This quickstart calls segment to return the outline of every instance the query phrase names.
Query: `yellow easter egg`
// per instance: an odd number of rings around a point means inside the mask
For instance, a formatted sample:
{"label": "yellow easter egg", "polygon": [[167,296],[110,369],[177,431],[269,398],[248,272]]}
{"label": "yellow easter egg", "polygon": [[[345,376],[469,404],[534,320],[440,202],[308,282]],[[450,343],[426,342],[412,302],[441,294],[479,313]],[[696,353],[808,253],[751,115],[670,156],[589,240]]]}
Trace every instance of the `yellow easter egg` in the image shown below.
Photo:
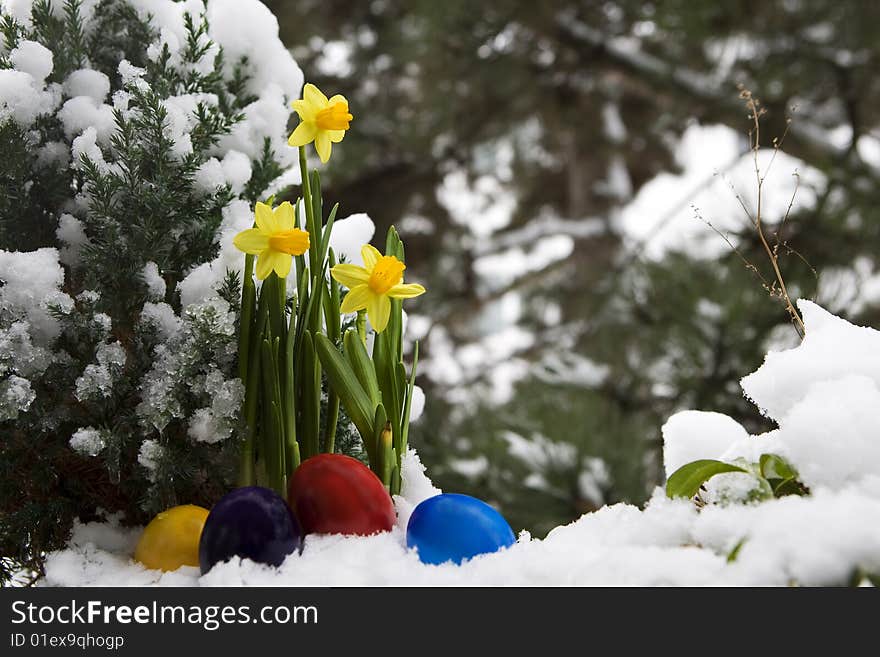
{"label": "yellow easter egg", "polygon": [[202,530],[209,513],[207,509],[193,505],[183,505],[172,508],[160,513],[146,526],[136,548],[134,558],[148,568],[166,571],[173,571],[184,565],[199,567],[199,543]]}

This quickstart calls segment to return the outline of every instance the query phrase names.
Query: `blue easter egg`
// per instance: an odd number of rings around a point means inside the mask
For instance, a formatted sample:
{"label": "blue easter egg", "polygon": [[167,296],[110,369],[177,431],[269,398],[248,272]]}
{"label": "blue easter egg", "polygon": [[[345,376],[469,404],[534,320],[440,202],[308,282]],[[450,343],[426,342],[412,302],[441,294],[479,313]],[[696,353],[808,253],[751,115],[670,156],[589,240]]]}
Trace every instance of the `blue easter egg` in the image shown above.
{"label": "blue easter egg", "polygon": [[442,494],[422,501],[413,512],[407,525],[407,547],[417,548],[420,560],[427,564],[439,564],[449,561],[459,564],[464,560],[482,554],[491,553],[515,543],[515,536],[509,525],[500,513],[481,500],[463,494]]}
{"label": "blue easter egg", "polygon": [[247,558],[259,563],[277,566],[283,562],[287,555],[299,549],[302,542],[302,533],[298,523],[286,501],[272,490],[256,486],[237,488],[221,498],[211,510],[205,522],[199,544],[199,561],[202,574],[206,573],[217,563],[226,561],[235,556]]}

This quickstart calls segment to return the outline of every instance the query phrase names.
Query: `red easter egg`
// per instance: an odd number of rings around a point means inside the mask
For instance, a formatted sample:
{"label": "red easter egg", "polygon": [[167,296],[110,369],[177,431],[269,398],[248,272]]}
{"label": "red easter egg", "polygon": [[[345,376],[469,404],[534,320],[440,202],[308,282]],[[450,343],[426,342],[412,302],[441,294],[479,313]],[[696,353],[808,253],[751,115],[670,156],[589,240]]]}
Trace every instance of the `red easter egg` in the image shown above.
{"label": "red easter egg", "polygon": [[397,520],[390,495],[380,480],[370,469],[354,458],[338,454],[319,454],[304,461],[293,474],[289,484],[288,501],[305,533],[367,535],[391,530]]}

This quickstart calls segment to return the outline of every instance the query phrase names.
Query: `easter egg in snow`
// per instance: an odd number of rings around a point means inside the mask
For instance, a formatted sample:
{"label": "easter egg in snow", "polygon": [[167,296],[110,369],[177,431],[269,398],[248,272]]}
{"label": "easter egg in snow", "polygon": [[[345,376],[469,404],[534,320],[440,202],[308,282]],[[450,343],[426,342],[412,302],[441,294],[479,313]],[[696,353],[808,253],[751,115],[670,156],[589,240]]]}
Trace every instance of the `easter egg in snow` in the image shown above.
{"label": "easter egg in snow", "polygon": [[407,526],[407,546],[417,549],[420,560],[427,564],[438,564],[449,562],[459,564],[464,560],[483,554],[491,553],[514,544],[516,539],[509,525],[500,513],[481,500],[463,494],[441,494],[422,501],[413,511]]}
{"label": "easter egg in snow", "polygon": [[272,490],[257,485],[235,489],[220,499],[212,509],[205,523],[199,547],[199,560],[202,574],[206,573],[216,564],[236,556],[264,564],[278,566],[291,554],[301,547],[302,533],[296,519],[284,499]]}
{"label": "easter egg in snow", "polygon": [[378,477],[361,462],[348,456],[337,454],[319,454],[304,461],[296,470],[290,480],[288,500],[305,533],[367,535],[391,530],[397,520],[390,495]]}
{"label": "easter egg in snow", "polygon": [[148,568],[166,571],[176,570],[182,566],[199,566],[199,543],[202,530],[209,513],[207,509],[193,505],[181,505],[169,509],[158,514],[145,528],[136,547],[134,558]]}

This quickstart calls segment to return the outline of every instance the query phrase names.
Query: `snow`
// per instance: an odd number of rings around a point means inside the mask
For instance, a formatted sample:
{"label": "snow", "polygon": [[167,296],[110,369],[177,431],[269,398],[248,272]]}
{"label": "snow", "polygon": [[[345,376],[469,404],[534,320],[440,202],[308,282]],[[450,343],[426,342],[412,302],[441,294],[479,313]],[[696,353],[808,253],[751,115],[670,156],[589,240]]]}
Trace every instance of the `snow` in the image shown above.
{"label": "snow", "polygon": [[47,90],[28,73],[11,69],[0,70],[0,122],[4,122],[10,118],[23,128],[27,128],[31,126],[37,117],[51,112],[57,105],[60,99],[60,94],[57,85],[51,85]]}
{"label": "snow", "polygon": [[532,374],[545,383],[592,388],[598,387],[606,380],[609,372],[608,366],[599,364],[579,354],[560,350],[545,354],[540,361],[533,369]]}
{"label": "snow", "polygon": [[290,114],[288,98],[299,96],[298,86],[295,91],[281,88],[276,83],[263,90],[259,99],[246,106],[242,111],[244,118],[234,126],[230,133],[221,137],[214,150],[214,154],[221,154],[234,149],[244,153],[254,160],[261,157],[266,138],[276,157],[282,165],[292,167],[297,161],[297,150],[287,146],[288,132],[286,128]]}
{"label": "snow", "polygon": [[226,184],[226,180],[221,162],[216,158],[212,157],[199,166],[194,175],[194,181],[196,188],[204,192],[209,193],[213,192],[219,187]]}
{"label": "snow", "polygon": [[148,292],[151,297],[155,299],[163,299],[166,293],[166,283],[159,271],[158,265],[154,262],[148,261],[143,268],[141,275],[147,287]]}
{"label": "snow", "polygon": [[233,193],[238,194],[242,193],[246,184],[252,176],[252,167],[250,157],[244,153],[236,150],[230,150],[221,161],[214,157],[210,158],[200,166],[195,175],[196,187],[207,193],[213,192],[222,185],[228,185]]}
{"label": "snow", "polygon": [[252,170],[250,158],[245,154],[235,150],[230,150],[223,159],[221,165],[226,182],[230,187],[233,193],[238,194],[242,193],[246,184],[250,179],[252,175]]}
{"label": "snow", "polygon": [[856,374],[867,376],[880,386],[880,332],[871,328],[854,326],[811,302],[801,300],[798,306],[809,329],[799,349],[768,354],[762,367],[742,380],[743,389],[747,397],[769,417],[778,421],[801,399],[814,384]]}
{"label": "snow", "polygon": [[98,132],[94,126],[89,126],[84,129],[82,133],[72,141],[71,151],[73,166],[80,169],[82,166],[83,157],[87,158],[98,167],[98,169],[105,172],[111,168],[106,162],[101,149],[98,145]]}
{"label": "snow", "polygon": [[132,65],[128,60],[122,59],[118,65],[117,70],[124,86],[132,85],[141,88],[145,88],[146,83],[142,78],[146,72],[145,69]]}
{"label": "snow", "polygon": [[418,386],[414,386],[410,410],[410,422],[417,422],[421,417],[424,410],[426,399],[425,394],[422,388]]}
{"label": "snow", "polygon": [[98,455],[102,451],[106,445],[105,441],[100,432],[93,427],[79,428],[71,437],[69,443],[72,449],[84,455],[93,457]]}
{"label": "snow", "polygon": [[8,14],[14,18],[28,29],[32,28],[31,17],[31,13],[33,0],[3,0],[0,4],[4,13]]}
{"label": "snow", "polygon": [[78,400],[84,402],[90,399],[95,399],[103,397],[109,397],[127,359],[124,348],[116,341],[108,343],[100,343],[96,348],[96,363],[90,364],[86,367],[81,376],[77,378],[75,395]]}
{"label": "snow", "polygon": [[[515,194],[494,175],[482,175],[471,181],[464,171],[456,170],[446,175],[436,192],[437,200],[448,212],[453,221],[470,231],[480,239],[488,238],[492,233],[510,224],[517,202]],[[480,217],[475,222],[474,217]]]}
{"label": "snow", "polygon": [[160,443],[156,440],[151,439],[147,439],[142,442],[138,455],[137,462],[148,471],[148,475],[152,480],[155,476],[155,473],[164,450]]}
{"label": "snow", "polygon": [[197,410],[189,422],[188,435],[195,441],[213,444],[229,438],[237,421],[237,411],[241,406],[244,396],[244,387],[238,378],[226,380],[218,370],[214,370],[192,382],[192,389],[195,394],[203,393],[211,399],[211,405]]}
{"label": "snow", "polygon": [[57,141],[52,141],[44,143],[40,146],[37,152],[37,164],[39,168],[48,168],[53,167],[57,170],[62,170],[69,165],[70,152],[68,147],[65,143]]}
{"label": "snow", "polygon": [[56,304],[63,308],[70,308],[73,304],[71,298],[60,290],[64,282],[64,272],[58,261],[58,251],[53,248],[42,248],[33,252],[9,252],[0,250],[0,279],[4,284],[0,286],[0,309],[12,315],[24,318],[30,323],[32,336],[39,344],[46,345],[59,333],[57,322],[48,312],[48,305]]}
{"label": "snow", "polygon": [[[255,95],[263,95],[266,89],[276,85],[285,91],[291,98],[298,97],[303,83],[303,73],[279,38],[279,26],[276,18],[266,6],[255,0],[210,0],[208,4],[207,17],[210,27],[209,36],[223,47],[228,73],[232,73],[230,68],[242,58],[247,58],[252,76],[246,88]],[[286,125],[282,123],[280,129],[285,131]]]}
{"label": "snow", "polygon": [[557,234],[545,236],[535,240],[528,251],[518,246],[498,253],[484,255],[474,260],[474,270],[491,290],[503,288],[533,272],[541,272],[555,262],[567,259],[574,250],[574,241],[570,236]]}
{"label": "snow", "polygon": [[[27,29],[32,29],[31,12],[36,0],[2,0],[0,4],[4,13],[7,13],[13,17]],[[101,0],[79,0],[79,11],[85,28],[88,28],[94,16],[95,9]],[[64,18],[65,2],[54,1],[48,3],[50,14],[56,18]]]}
{"label": "snow", "polygon": [[811,489],[821,486],[839,490],[851,483],[858,483],[867,478],[880,476],[880,413],[880,391],[872,378],[858,375],[847,375],[837,379],[818,382],[811,386],[806,394],[780,421],[780,428],[774,436],[780,447],[778,451],[798,468],[801,480]]}
{"label": "snow", "polygon": [[[627,504],[608,505],[554,530],[542,541],[523,531],[513,547],[457,565],[425,566],[405,544],[405,525],[415,505],[438,492],[412,449],[403,463],[403,491],[395,499],[399,522],[393,531],[368,537],[307,536],[302,553],[291,555],[279,569],[234,559],[201,576],[195,568],[182,568],[173,574],[147,570],[130,559],[140,530],[122,528],[114,517],[100,523],[77,524],[68,549],[48,555],[44,585],[118,585],[233,586],[536,585],[830,585],[847,583],[858,572],[880,572],[880,420],[876,416],[880,395],[874,330],[854,326],[807,302],[801,302],[808,336],[800,346],[769,356],[757,373],[743,381],[774,382],[773,387],[752,385],[752,399],[776,410],[780,428],[760,436],[750,436],[733,419],[717,413],[689,411],[676,414],[663,426],[665,467],[668,473],[694,458],[757,459],[768,448],[790,460],[811,493],[743,505],[722,497],[700,509],[688,500],[670,500],[659,487],[643,510]],[[545,440],[529,441],[514,433],[507,436],[512,451],[528,459],[570,460],[573,455]],[[602,462],[586,462],[578,484],[589,500],[600,501],[608,470]],[[152,468],[158,443],[145,441],[139,461]]]}
{"label": "snow", "polygon": [[106,99],[110,91],[111,86],[109,78],[102,72],[91,69],[80,69],[69,74],[63,84],[64,94],[70,97],[78,97],[83,96],[88,97],[97,103],[103,103]]}
{"label": "snow", "polygon": [[80,220],[70,214],[64,213],[59,218],[59,224],[56,230],[56,236],[64,245],[59,252],[59,258],[60,262],[68,266],[72,266],[78,263],[81,249],[88,241],[84,226]]}
{"label": "snow", "polygon": [[108,145],[116,127],[112,106],[97,102],[89,96],[78,96],[67,100],[57,114],[64,128],[65,134],[69,139],[80,134],[88,128],[94,129],[96,133],[96,138],[99,143],[104,146]]}
{"label": "snow", "polygon": [[10,52],[9,58],[14,68],[30,75],[37,81],[42,82],[50,75],[53,69],[53,55],[51,51],[39,43],[28,40],[22,40],[15,49]]}
{"label": "snow", "polygon": [[363,260],[361,256],[361,247],[371,241],[375,232],[375,225],[368,215],[364,213],[357,213],[335,221],[330,240],[330,247],[334,250],[337,260],[363,266]]}
{"label": "snow", "polygon": [[166,341],[176,336],[181,327],[181,320],[174,311],[172,307],[166,303],[162,302],[156,303],[150,302],[146,302],[143,307],[141,315],[141,321],[151,323],[155,326],[162,340]]}
{"label": "snow", "polygon": [[220,252],[214,260],[195,267],[178,285],[183,308],[216,295],[216,291],[226,275],[227,270],[241,272],[244,265],[244,259],[232,243],[234,236],[239,232],[253,226],[254,219],[253,210],[248,202],[238,199],[233,201],[222,210],[223,217],[216,239],[220,245]]}
{"label": "snow", "polygon": [[701,459],[716,459],[734,443],[747,438],[748,434],[740,424],[728,416],[720,413],[700,411],[682,411],[669,418],[662,428],[664,465],[667,477],[686,464]]}
{"label": "snow", "polygon": [[[667,461],[667,474],[686,462],[700,458],[718,459],[728,462],[740,457],[755,464],[763,453],[785,457],[799,471],[799,479],[812,490],[843,491],[850,487],[871,487],[880,474],[880,421],[874,412],[880,402],[880,359],[876,354],[880,332],[870,328],[856,326],[831,314],[812,302],[801,300],[798,304],[806,326],[806,337],[796,348],[768,354],[761,368],[741,381],[747,397],[769,417],[777,421],[778,428],[757,436],[751,436],[732,419],[716,414],[683,413],[672,417],[664,428],[664,450]],[[749,488],[750,476],[737,474],[720,477],[721,484],[709,488],[726,489],[728,485],[745,493]],[[736,497],[734,490],[714,490],[723,496]]]}
{"label": "snow", "polygon": [[[643,185],[631,202],[624,207],[616,221],[623,233],[650,259],[660,259],[669,251],[686,251],[690,256],[713,258],[729,251],[730,247],[706,222],[724,234],[749,226],[749,220],[736,197],[752,212],[756,204],[756,186],[754,164],[748,144],[740,133],[726,126],[693,124],[685,130],[676,149],[676,156],[681,173],[661,173]],[[771,226],[782,219],[794,193],[798,174],[800,183],[795,200],[797,209],[814,207],[819,192],[828,184],[823,173],[781,151],[776,154],[769,148],[761,148],[758,159],[760,168],[766,176],[763,188],[762,214],[765,223]]]}
{"label": "snow", "polygon": [[13,420],[18,417],[19,412],[27,411],[37,395],[31,387],[29,380],[19,376],[12,374],[0,380],[0,421]]}

